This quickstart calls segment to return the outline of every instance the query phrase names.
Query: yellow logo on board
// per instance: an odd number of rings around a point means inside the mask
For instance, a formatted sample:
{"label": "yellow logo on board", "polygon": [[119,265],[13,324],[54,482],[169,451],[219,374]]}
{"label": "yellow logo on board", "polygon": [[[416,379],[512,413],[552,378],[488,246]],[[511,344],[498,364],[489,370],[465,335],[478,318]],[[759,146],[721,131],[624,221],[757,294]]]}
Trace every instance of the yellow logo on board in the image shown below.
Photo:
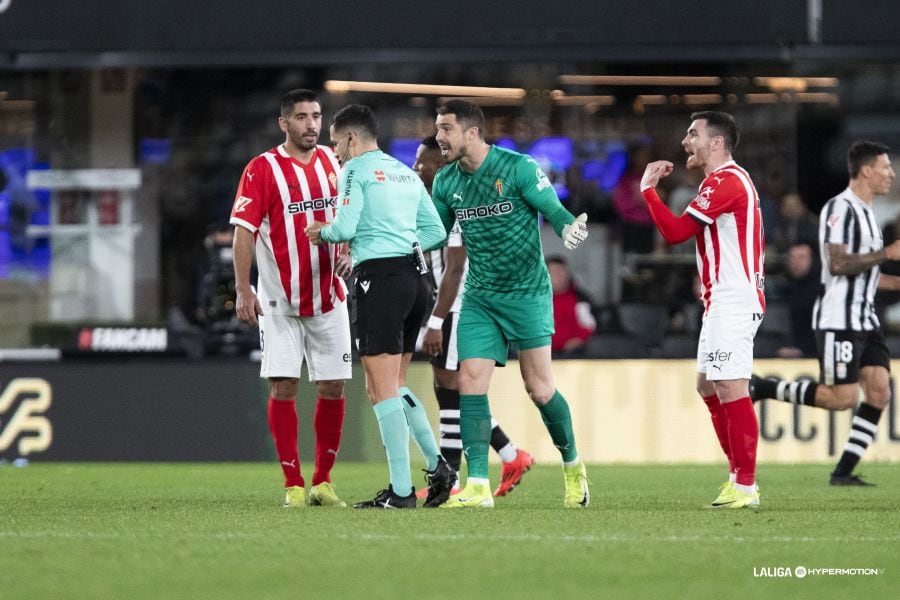
{"label": "yellow logo on board", "polygon": [[[48,418],[42,414],[49,409],[52,399],[52,388],[46,380],[38,378],[18,378],[12,380],[0,395],[0,452],[7,450],[18,440],[17,454],[22,456],[47,450],[52,442],[52,426]],[[24,398],[8,420],[3,417],[12,407],[15,401],[20,398]]]}

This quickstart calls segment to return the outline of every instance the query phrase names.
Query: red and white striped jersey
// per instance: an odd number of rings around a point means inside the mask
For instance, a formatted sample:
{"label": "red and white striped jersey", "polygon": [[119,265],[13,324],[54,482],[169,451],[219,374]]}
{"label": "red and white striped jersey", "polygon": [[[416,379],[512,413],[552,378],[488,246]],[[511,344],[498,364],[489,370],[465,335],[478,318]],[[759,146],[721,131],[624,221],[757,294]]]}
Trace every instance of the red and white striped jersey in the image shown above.
{"label": "red and white striped jersey", "polygon": [[257,266],[259,271],[258,294],[264,315],[312,316],[327,313],[346,298],[346,289],[343,280],[335,274],[335,263],[338,251],[338,245],[326,244],[319,247],[311,244],[305,234],[306,226],[313,221],[331,223],[336,211],[338,163],[330,148],[319,145],[309,163],[304,164],[289,156],[281,145],[254,158],[246,167],[240,181],[231,214],[230,223],[247,229],[255,234]]}
{"label": "red and white striped jersey", "polygon": [[698,194],[686,209],[687,213],[703,225],[704,229],[696,236],[697,263],[702,295],[706,314],[724,315],[751,312],[765,312],[764,281],[764,238],[758,194],[747,172],[733,161],[728,161],[706,177],[700,186]]}

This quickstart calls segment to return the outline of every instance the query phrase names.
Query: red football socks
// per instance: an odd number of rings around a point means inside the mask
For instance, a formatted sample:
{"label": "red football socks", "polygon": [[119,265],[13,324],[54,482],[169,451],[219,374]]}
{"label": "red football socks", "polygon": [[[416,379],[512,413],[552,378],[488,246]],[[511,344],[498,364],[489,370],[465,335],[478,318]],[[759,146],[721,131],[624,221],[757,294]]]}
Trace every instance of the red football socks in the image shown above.
{"label": "red football socks", "polygon": [[723,406],[716,395],[714,394],[710,396],[702,397],[710,413],[712,423],[722,449],[728,459],[730,473],[735,473],[735,465],[733,459],[729,440],[728,425],[728,419]]}
{"label": "red football socks", "polygon": [[727,416],[730,446],[736,471],[736,484],[751,486],[755,483],[756,456],[759,435],[758,420],[749,396],[722,405]]}
{"label": "red football socks", "polygon": [[314,428],[316,436],[315,467],[312,484],[316,485],[323,482],[330,482],[330,472],[334,465],[340,446],[343,422],[345,411],[345,399],[328,399],[318,396],[314,417]]}
{"label": "red football socks", "polygon": [[285,487],[300,486],[305,486],[301,473],[298,445],[298,419],[294,400],[280,400],[270,397],[268,404],[268,423],[275,447],[285,478]]}

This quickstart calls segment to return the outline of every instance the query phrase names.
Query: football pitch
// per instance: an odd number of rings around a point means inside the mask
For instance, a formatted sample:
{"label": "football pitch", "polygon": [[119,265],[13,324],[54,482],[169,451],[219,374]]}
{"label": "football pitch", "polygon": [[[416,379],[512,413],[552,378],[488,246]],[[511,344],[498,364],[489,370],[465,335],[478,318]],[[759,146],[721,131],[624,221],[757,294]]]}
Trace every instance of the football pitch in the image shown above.
{"label": "football pitch", "polygon": [[[321,508],[283,510],[279,468],[274,464],[35,464],[23,469],[0,466],[0,599],[24,599],[323,598],[453,598],[766,598],[896,598],[900,571],[900,469],[890,464],[866,464],[863,472],[878,488],[835,488],[827,486],[828,465],[761,465],[761,511],[706,511],[700,507],[715,497],[724,468],[709,466],[590,466],[591,506],[583,511],[562,509],[563,476],[558,466],[536,466],[509,496],[497,499],[494,510],[367,511]],[[386,466],[379,464],[339,464],[332,475],[338,492],[347,502],[369,498],[386,482]],[[806,567],[808,575],[799,578],[796,567]],[[499,467],[492,466],[492,481],[497,482]]]}

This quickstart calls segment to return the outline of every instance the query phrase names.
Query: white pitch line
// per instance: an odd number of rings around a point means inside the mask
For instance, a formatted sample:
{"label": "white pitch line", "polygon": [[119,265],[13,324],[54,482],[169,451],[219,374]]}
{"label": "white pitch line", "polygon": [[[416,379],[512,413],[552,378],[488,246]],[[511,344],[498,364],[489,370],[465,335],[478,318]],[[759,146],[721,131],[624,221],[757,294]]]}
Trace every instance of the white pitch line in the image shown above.
{"label": "white pitch line", "polygon": [[[645,535],[613,534],[591,535],[491,534],[470,534],[466,533],[444,534],[419,533],[410,535],[372,533],[328,535],[330,539],[361,541],[393,541],[414,540],[426,542],[478,541],[497,540],[512,542],[628,543],[639,542],[669,542],[673,543],[712,542],[708,536],[690,535]],[[230,540],[242,540],[271,537],[267,534],[232,532],[176,532],[145,533],[123,532],[78,532],[54,530],[50,531],[0,531],[0,539],[125,539],[188,538]],[[744,536],[728,537],[726,541],[740,543],[841,543],[856,542],[871,543],[900,542],[900,536],[822,537],[814,536],[766,536],[756,537]]]}

